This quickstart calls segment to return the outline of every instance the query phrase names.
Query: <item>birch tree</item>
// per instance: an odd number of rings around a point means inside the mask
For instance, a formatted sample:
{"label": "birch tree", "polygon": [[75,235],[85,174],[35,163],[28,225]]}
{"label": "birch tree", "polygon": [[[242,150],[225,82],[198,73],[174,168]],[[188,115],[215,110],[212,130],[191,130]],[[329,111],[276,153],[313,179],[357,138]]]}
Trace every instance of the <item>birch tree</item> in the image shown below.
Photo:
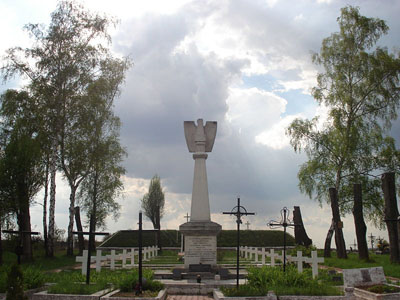
{"label": "birch tree", "polygon": [[[398,53],[389,53],[387,49],[377,46],[378,39],[390,30],[383,20],[361,16],[358,8],[350,6],[341,9],[341,14],[338,20],[340,31],[323,40],[320,53],[313,56],[313,62],[323,67],[324,71],[317,76],[318,85],[312,90],[312,95],[320,105],[325,105],[329,110],[329,120],[322,129],[318,124],[318,119],[293,121],[287,131],[295,151],[305,151],[309,160],[300,167],[298,175],[300,189],[311,197],[330,203],[330,199],[327,195],[328,188],[334,187],[338,194],[338,204],[332,205],[332,211],[339,210],[343,214],[354,208],[352,196],[353,184],[360,183],[365,194],[363,200],[365,200],[364,211],[369,211],[372,217],[377,211],[382,211],[382,202],[376,200],[382,197],[376,197],[377,183],[369,177],[376,168],[375,158],[384,148],[385,135],[390,127],[392,120],[396,118],[399,105],[399,88],[400,62]],[[329,233],[324,247],[330,247]],[[333,223],[336,233],[339,225],[337,221]]]}
{"label": "birch tree", "polygon": [[[60,162],[60,158],[67,156],[65,152],[67,148],[68,134],[76,133],[75,130],[69,131],[74,124],[76,120],[74,114],[81,106],[80,102],[87,91],[88,86],[101,76],[101,66],[105,60],[113,59],[108,48],[111,41],[107,29],[116,22],[109,18],[86,11],[82,6],[72,1],[59,1],[56,9],[51,15],[51,22],[47,28],[35,23],[24,26],[33,39],[32,47],[24,49],[17,47],[7,50],[4,66],[2,68],[3,79],[7,80],[16,74],[26,77],[29,81],[28,87],[33,95],[41,100],[42,106],[41,113],[45,115],[44,119],[48,130],[49,142],[49,171],[50,183],[49,204],[48,255],[52,257],[54,253],[55,215],[56,187],[56,176],[58,168],[61,164],[71,190],[69,213],[68,238],[68,253],[71,254],[73,218],[75,193],[78,185],[87,172],[87,166],[65,161]],[[128,61],[122,58],[121,62],[128,65]],[[59,152],[64,150],[64,154]]]}

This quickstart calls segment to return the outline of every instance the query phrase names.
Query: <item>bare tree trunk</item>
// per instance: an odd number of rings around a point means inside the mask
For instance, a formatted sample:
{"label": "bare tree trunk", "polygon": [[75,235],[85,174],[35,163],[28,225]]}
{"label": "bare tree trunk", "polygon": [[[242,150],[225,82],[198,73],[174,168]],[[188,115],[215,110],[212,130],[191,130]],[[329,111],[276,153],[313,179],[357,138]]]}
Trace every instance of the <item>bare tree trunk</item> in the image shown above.
{"label": "bare tree trunk", "polygon": [[2,238],[2,223],[1,214],[0,217],[0,266],[3,265],[3,253]]}
{"label": "bare tree trunk", "polygon": [[56,153],[57,145],[57,140],[55,139],[52,146],[52,151],[49,164],[50,176],[50,191],[49,216],[48,239],[48,256],[53,258],[54,254],[54,249],[55,227],[55,212],[56,190],[56,177],[57,151]]}
{"label": "bare tree trunk", "polygon": [[336,188],[329,188],[329,193],[331,202],[331,206],[334,223],[335,231],[335,239],[337,255],[338,258],[347,258],[347,254],[346,249],[343,233],[342,227],[343,227],[342,222],[340,217],[338,201]]}
{"label": "bare tree trunk", "polygon": [[[74,208],[75,212],[75,219],[77,230],[78,232],[82,232],[83,230],[81,222],[80,213],[80,207],[78,206]],[[85,250],[84,242],[84,238],[83,234],[78,234],[79,253],[79,255],[82,255],[84,248]]]}
{"label": "bare tree trunk", "polygon": [[158,207],[157,212],[157,230],[158,228],[157,235],[157,246],[159,249],[160,253],[162,252],[161,237],[160,232],[161,234],[160,221],[160,209],[158,206],[157,209]]}
{"label": "bare tree trunk", "polygon": [[308,247],[312,245],[312,241],[308,236],[305,229],[302,219],[300,208],[299,206],[294,206],[293,216],[293,220],[296,225],[294,228],[295,234],[295,240],[296,244],[301,245]]}
{"label": "bare tree trunk", "polygon": [[70,197],[69,216],[68,232],[67,243],[67,255],[69,256],[73,256],[73,235],[74,215],[76,189],[76,186],[70,183]]}
{"label": "bare tree trunk", "polygon": [[357,239],[359,259],[369,260],[368,246],[366,237],[367,227],[364,220],[363,215],[362,189],[361,184],[353,184],[354,198],[353,214],[354,218],[355,228]]}
{"label": "bare tree trunk", "polygon": [[335,228],[334,224],[335,224],[334,220],[332,219],[331,225],[329,229],[325,240],[324,251],[324,257],[331,257],[331,242],[334,232],[334,228]]}
{"label": "bare tree trunk", "polygon": [[44,190],[43,209],[43,232],[44,244],[46,258],[48,255],[48,241],[47,222],[47,207],[48,189],[49,169],[49,162],[47,159],[46,163],[45,180]]}
{"label": "bare tree trunk", "polygon": [[399,221],[398,223],[399,213],[397,203],[395,185],[395,173],[386,173],[382,175],[382,188],[384,196],[385,204],[385,209],[384,207],[385,215],[385,220],[388,232],[390,248],[390,259],[391,263],[400,263],[399,228]]}
{"label": "bare tree trunk", "polygon": [[[30,232],[31,230],[30,214],[29,209],[29,199],[25,199],[20,205],[20,207],[18,217],[18,223],[20,231],[23,231]],[[33,260],[32,249],[31,239],[31,235],[29,234],[21,234],[20,238],[22,239],[22,248],[23,246],[22,260],[26,262],[31,261]]]}

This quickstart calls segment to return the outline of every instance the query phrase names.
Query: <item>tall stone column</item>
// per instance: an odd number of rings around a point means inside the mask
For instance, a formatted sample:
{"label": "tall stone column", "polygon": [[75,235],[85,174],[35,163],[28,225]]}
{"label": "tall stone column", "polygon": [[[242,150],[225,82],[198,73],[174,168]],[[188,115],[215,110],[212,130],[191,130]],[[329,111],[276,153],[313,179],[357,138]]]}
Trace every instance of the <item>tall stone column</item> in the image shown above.
{"label": "tall stone column", "polygon": [[199,119],[196,124],[192,121],[185,121],[184,126],[185,136],[189,152],[194,153],[193,158],[195,162],[192,193],[191,210],[190,222],[185,223],[180,226],[180,231],[185,237],[185,267],[188,268],[192,265],[201,264],[215,266],[217,263],[216,258],[217,242],[216,237],[221,229],[221,225],[211,221],[206,165],[207,153],[212,151],[213,146],[216,134],[217,122],[207,122],[204,127],[203,120]]}

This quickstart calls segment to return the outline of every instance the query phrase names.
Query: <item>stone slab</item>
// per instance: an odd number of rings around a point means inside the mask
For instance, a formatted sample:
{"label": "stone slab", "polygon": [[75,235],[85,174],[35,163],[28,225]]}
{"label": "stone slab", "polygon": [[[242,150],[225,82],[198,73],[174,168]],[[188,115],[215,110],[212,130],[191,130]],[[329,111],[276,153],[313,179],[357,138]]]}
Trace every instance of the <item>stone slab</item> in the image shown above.
{"label": "stone slab", "polygon": [[208,264],[214,267],[217,263],[217,240],[216,236],[185,236],[185,258],[184,256],[185,263],[185,267],[188,268],[193,264]]}
{"label": "stone slab", "polygon": [[382,284],[386,283],[386,279],[384,274],[383,267],[374,267],[372,268],[346,269],[343,269],[343,279],[345,287],[350,287],[365,286],[377,284]]}

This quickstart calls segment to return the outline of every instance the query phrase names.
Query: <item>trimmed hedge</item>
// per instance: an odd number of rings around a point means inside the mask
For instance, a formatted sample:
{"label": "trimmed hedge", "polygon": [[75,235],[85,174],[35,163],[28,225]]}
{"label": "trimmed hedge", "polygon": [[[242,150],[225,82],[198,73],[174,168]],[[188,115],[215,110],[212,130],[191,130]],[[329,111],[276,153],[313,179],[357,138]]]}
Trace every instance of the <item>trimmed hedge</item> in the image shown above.
{"label": "trimmed hedge", "polygon": [[[271,230],[242,230],[240,234],[241,245],[264,247],[274,247],[283,246],[283,231]],[[138,247],[138,232],[126,231],[119,231],[112,236],[100,245],[102,247]],[[180,247],[181,239],[181,234],[176,230],[161,230],[160,237],[161,235],[161,247]],[[217,238],[217,243],[218,247],[235,247],[236,245],[237,234],[236,230],[222,230]],[[143,232],[143,246],[153,246],[156,242],[156,232]],[[293,246],[296,244],[293,236],[287,233],[286,234],[287,246]]]}

